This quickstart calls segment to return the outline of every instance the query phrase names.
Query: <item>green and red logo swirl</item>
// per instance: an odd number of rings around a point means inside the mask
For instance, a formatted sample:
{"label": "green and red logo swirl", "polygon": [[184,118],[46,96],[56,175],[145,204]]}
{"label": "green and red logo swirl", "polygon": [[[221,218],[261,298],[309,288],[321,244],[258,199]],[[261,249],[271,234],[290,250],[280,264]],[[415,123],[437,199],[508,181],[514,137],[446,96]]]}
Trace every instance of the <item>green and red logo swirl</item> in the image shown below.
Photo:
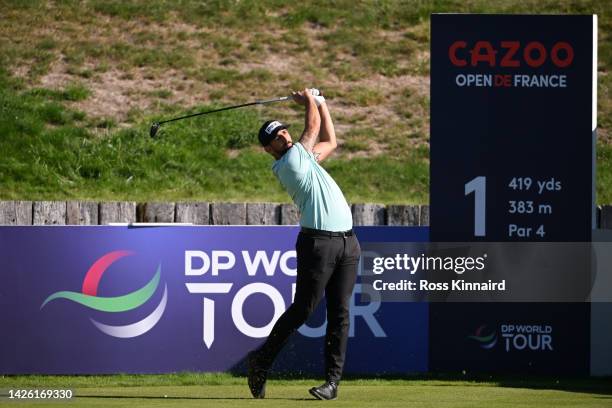
{"label": "green and red logo swirl", "polygon": [[473,335],[468,336],[468,338],[477,342],[481,348],[486,349],[492,349],[496,345],[497,341],[497,334],[494,330],[489,334],[485,334],[486,325],[482,325],[478,327]]}
{"label": "green and red logo swirl", "polygon": [[[161,264],[159,264],[156,272],[152,279],[140,289],[124,295],[115,297],[105,297],[97,296],[99,282],[107,269],[116,261],[127,256],[134,255],[132,251],[118,250],[106,254],[101,257],[90,267],[84,279],[81,292],[61,291],[52,294],[41,304],[41,309],[51,302],[57,299],[66,299],[97,311],[112,313],[118,313],[131,311],[145,304],[155,293],[160,284],[161,274]],[[119,338],[131,338],[139,336],[151,330],[161,318],[167,305],[167,284],[165,284],[162,299],[153,312],[143,319],[131,324],[119,326],[105,324],[91,318],[92,323],[100,330],[108,335]]]}

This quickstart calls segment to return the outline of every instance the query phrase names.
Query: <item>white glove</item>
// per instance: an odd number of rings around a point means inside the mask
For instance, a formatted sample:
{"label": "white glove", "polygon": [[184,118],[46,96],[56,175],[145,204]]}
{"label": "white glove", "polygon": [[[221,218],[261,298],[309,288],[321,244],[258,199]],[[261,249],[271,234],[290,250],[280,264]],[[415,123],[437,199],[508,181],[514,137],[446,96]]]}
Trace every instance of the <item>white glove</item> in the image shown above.
{"label": "white glove", "polygon": [[314,97],[317,108],[318,107],[324,102],[325,102],[325,98],[321,95],[319,90],[315,88],[311,88],[310,91],[311,93]]}

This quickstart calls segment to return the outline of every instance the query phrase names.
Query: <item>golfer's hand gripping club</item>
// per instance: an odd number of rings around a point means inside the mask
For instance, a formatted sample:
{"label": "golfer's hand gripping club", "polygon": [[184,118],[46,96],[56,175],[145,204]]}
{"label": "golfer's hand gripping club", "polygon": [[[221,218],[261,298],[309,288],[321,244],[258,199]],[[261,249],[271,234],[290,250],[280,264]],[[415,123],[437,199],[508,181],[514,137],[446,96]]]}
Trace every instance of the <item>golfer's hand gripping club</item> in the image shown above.
{"label": "golfer's hand gripping club", "polygon": [[298,104],[304,105],[306,101],[305,100],[305,92],[308,91],[314,98],[316,105],[319,106],[325,101],[325,98],[322,96],[320,91],[316,88],[308,88],[303,91],[296,91],[292,92],[292,97]]}

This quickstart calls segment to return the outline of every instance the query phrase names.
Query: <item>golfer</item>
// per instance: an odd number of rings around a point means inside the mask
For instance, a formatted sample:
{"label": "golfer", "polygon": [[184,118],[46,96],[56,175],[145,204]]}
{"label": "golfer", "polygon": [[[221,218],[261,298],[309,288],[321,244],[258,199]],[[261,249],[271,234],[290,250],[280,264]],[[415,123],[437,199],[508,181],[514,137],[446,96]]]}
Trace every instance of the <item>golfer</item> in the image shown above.
{"label": "golfer", "polygon": [[325,293],[327,308],[327,326],[325,342],[325,367],[326,381],[322,386],[310,388],[309,392],[318,399],[330,400],[337,398],[337,391],[344,365],[349,325],[349,304],[356,278],[360,251],[360,246],[352,230],[352,217],[350,209],[339,187],[331,177],[320,165],[336,148],[336,138],[333,123],[325,99],[321,96],[314,96],[310,89],[292,93],[293,101],[305,106],[305,127],[298,142],[294,144],[286,126],[278,121],[265,122],[259,132],[259,140],[266,151],[276,159],[272,167],[274,174],[299,208],[301,230],[296,241],[297,263],[297,274],[296,289],[293,303],[277,321],[265,343],[248,356],[248,384],[254,398],[264,398],[267,373],[275,358],[291,335],[307,320]]}

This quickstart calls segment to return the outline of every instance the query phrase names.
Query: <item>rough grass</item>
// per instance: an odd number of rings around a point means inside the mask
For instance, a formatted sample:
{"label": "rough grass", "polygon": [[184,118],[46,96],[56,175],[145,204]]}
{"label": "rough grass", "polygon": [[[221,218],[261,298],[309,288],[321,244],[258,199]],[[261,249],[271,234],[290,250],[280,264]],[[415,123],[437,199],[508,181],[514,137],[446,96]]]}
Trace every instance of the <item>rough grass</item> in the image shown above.
{"label": "rough grass", "polygon": [[63,199],[67,198],[120,199],[289,200],[268,171],[270,159],[256,149],[255,133],[262,120],[273,116],[300,126],[301,111],[289,103],[245,110],[168,125],[161,140],[151,141],[146,136],[151,120],[189,112],[286,94],[289,90],[312,83],[326,92],[336,124],[340,147],[328,167],[351,201],[404,202],[427,202],[428,194],[429,84],[429,14],[433,12],[599,13],[599,106],[600,144],[598,168],[598,202],[612,202],[610,158],[612,107],[610,96],[611,22],[612,3],[601,0],[552,1],[450,0],[300,2],[273,0],[198,1],[112,0],[83,2],[1,1],[0,38],[0,153],[0,199]]}
{"label": "rough grass", "polygon": [[[164,375],[57,376],[9,376],[0,378],[0,387],[5,395],[8,389],[23,388],[53,389],[72,388],[76,397],[68,403],[73,407],[110,406],[114,407],[131,406],[227,406],[264,405],[268,407],[290,407],[313,404],[312,398],[306,390],[320,381],[314,379],[272,379],[268,382],[266,400],[258,401],[250,398],[245,378],[222,374],[177,373]],[[458,378],[412,377],[408,376],[403,379],[348,379],[343,381],[340,390],[340,397],[333,405],[352,407],[401,407],[409,405],[415,407],[463,407],[476,406],[499,407],[592,407],[607,406],[612,395],[609,379],[497,378]],[[37,407],[42,401],[9,402],[3,399],[3,406]]]}
{"label": "rough grass", "polygon": [[[129,199],[148,200],[155,191],[154,198],[169,200],[204,197],[215,200],[269,200],[286,201],[286,194],[274,180],[270,170],[272,159],[253,146],[253,130],[258,128],[262,118],[256,110],[243,109],[164,125],[155,140],[148,137],[149,118],[132,127],[118,129],[111,119],[100,119],[90,126],[81,112],[64,107],[59,101],[80,94],[71,87],[53,91],[29,90],[20,92],[18,84],[6,84],[0,96],[4,106],[0,114],[0,130],[4,160],[0,161],[0,196],[11,199],[26,197],[33,199],[54,198]],[[428,176],[426,151],[422,149],[412,153],[412,159],[408,162],[381,156],[368,159],[330,160],[328,167],[345,189],[349,198],[394,200],[397,196],[393,183],[404,181],[410,188],[403,192],[407,201],[413,199],[426,200]],[[168,107],[163,110],[168,115],[180,114],[174,108]],[[394,177],[379,177],[381,168]],[[238,150],[234,158],[229,158],[228,149]],[[198,106],[196,110],[212,109],[217,106]]]}

